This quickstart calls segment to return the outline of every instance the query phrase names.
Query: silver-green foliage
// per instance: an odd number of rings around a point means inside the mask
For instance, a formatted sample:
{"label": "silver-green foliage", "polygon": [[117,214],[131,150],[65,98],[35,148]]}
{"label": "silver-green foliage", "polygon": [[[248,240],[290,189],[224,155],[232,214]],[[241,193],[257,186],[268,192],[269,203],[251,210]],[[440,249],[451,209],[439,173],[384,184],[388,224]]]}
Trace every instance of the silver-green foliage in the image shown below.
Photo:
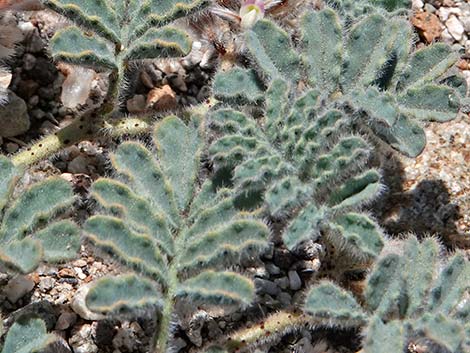
{"label": "silver-green foliage", "polygon": [[36,353],[45,351],[47,347],[54,344],[54,343],[58,338],[56,335],[47,333],[45,322],[37,318],[24,317],[17,320],[8,331],[1,353]]}
{"label": "silver-green foliage", "polygon": [[421,243],[414,237],[405,240],[384,249],[385,255],[378,260],[368,278],[364,296],[364,303],[362,307],[351,294],[329,281],[324,281],[310,289],[307,295],[304,310],[316,322],[336,327],[352,327],[365,326],[363,345],[364,353],[402,352],[411,340],[424,337],[435,343],[442,352],[463,353],[470,352],[470,342],[468,334],[470,330],[470,264],[463,253],[457,253],[445,263],[439,259],[440,246],[434,238],[425,239]]}
{"label": "silver-green foliage", "polygon": [[412,1],[410,0],[328,0],[328,4],[339,12],[345,17],[351,19],[355,18],[375,12],[383,12],[387,15],[384,11],[392,12],[392,15],[399,15],[411,9]]}
{"label": "silver-green foliage", "polygon": [[[270,20],[261,20],[246,35],[246,48],[260,77],[268,87],[273,79],[282,78],[291,83],[293,97],[299,96],[297,84],[300,82],[320,91],[321,109],[337,108],[346,112],[347,120],[353,127],[362,131],[371,131],[397,150],[409,156],[417,156],[425,147],[425,135],[419,123],[423,121],[447,121],[456,117],[459,112],[461,98],[466,95],[466,81],[448,72],[458,57],[447,45],[439,43],[412,52],[413,32],[409,22],[403,18],[372,13],[357,20],[346,29],[335,11],[328,8],[318,12],[308,12],[301,18],[301,35],[298,45],[293,45],[287,33]],[[218,99],[233,102],[235,97],[226,91],[225,82],[230,80],[232,72],[219,74],[215,79],[214,92]],[[237,85],[233,92],[243,91]],[[257,86],[251,82],[250,87]]]}
{"label": "silver-green foliage", "polygon": [[219,109],[211,112],[209,126],[214,132],[215,137],[209,149],[217,173],[222,176],[227,169],[231,175],[239,207],[255,207],[262,204],[271,216],[282,219],[293,215],[284,232],[283,239],[289,249],[293,249],[305,240],[317,240],[321,233],[332,235],[331,239],[341,246],[347,247],[353,254],[365,257],[378,255],[383,245],[382,236],[376,224],[366,214],[356,211],[360,206],[377,195],[380,189],[380,175],[377,170],[365,168],[371,147],[362,137],[348,133],[340,133],[346,120],[343,112],[333,109],[317,114],[320,92],[316,90],[309,90],[296,100],[291,97],[289,84],[280,77],[272,80],[266,92],[263,118],[259,121],[235,109]]}
{"label": "silver-green foliage", "polygon": [[187,33],[175,27],[167,24],[178,18],[191,14],[207,5],[208,0],[184,0],[180,1],[164,0],[118,0],[114,1],[102,0],[41,0],[46,6],[63,15],[78,25],[69,26],[57,32],[51,42],[51,49],[55,59],[75,64],[101,69],[123,70],[129,60],[135,60],[162,57],[180,56],[189,53],[191,46],[191,41]]}
{"label": "silver-green foliage", "polygon": [[134,273],[97,280],[86,298],[86,304],[93,311],[114,314],[133,314],[139,309],[156,307],[161,316],[154,349],[158,352],[164,352],[168,342],[171,318],[174,313],[175,303],[181,300],[196,304],[210,305],[247,306],[254,298],[254,287],[252,281],[242,275],[224,269],[238,262],[241,257],[254,256],[265,247],[269,233],[268,228],[251,214],[238,211],[234,206],[234,199],[228,190],[216,191],[211,182],[207,181],[199,186],[198,179],[203,142],[201,134],[201,119],[195,114],[187,125],[177,117],[169,117],[157,124],[153,136],[156,148],[152,151],[137,142],[123,142],[112,155],[111,160],[119,178],[113,179],[103,178],[92,184],[91,193],[103,213],[92,217],[83,226],[94,246],[110,254]]}
{"label": "silver-green foliage", "polygon": [[74,198],[72,188],[68,182],[58,177],[52,177],[28,187],[18,197],[13,197],[14,188],[21,174],[20,170],[12,164],[8,158],[0,156],[0,267],[4,270],[23,273],[28,273],[34,270],[41,261],[58,262],[72,259],[79,249],[80,244],[78,227],[72,222],[68,220],[51,221],[56,215],[72,205]]}

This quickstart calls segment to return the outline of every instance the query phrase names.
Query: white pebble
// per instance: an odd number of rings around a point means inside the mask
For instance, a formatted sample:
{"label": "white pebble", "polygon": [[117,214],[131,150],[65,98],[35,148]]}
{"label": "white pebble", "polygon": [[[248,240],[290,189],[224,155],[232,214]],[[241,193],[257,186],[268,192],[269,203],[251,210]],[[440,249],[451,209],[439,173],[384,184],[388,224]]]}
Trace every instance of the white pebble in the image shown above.
{"label": "white pebble", "polygon": [[455,40],[459,41],[463,38],[464,28],[462,24],[456,16],[453,15],[452,14],[446,22],[446,26],[449,32]]}

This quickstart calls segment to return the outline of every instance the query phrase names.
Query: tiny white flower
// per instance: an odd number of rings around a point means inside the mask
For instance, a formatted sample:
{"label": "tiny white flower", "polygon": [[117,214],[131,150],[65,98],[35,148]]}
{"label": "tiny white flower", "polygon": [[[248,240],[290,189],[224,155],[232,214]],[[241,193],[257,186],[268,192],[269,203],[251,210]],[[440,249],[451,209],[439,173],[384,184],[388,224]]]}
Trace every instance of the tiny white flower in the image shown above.
{"label": "tiny white flower", "polygon": [[258,21],[264,17],[265,10],[264,7],[264,0],[246,0],[242,6],[241,6],[239,14],[241,19],[241,26],[244,30],[252,28],[255,24]]}

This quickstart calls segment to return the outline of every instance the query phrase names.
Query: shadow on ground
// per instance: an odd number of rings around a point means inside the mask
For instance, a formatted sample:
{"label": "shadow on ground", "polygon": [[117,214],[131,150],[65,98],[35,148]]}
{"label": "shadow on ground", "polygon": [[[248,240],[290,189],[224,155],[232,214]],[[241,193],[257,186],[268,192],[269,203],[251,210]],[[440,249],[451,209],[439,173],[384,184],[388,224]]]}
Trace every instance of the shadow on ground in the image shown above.
{"label": "shadow on ground", "polygon": [[403,165],[397,157],[389,155],[382,161],[383,182],[387,188],[382,195],[369,208],[389,236],[398,236],[405,233],[411,232],[420,237],[431,235],[438,236],[448,248],[463,247],[464,235],[459,232],[456,226],[456,222],[461,216],[458,205],[452,202],[449,191],[442,180],[423,180],[411,190],[404,192],[403,185],[405,181]]}

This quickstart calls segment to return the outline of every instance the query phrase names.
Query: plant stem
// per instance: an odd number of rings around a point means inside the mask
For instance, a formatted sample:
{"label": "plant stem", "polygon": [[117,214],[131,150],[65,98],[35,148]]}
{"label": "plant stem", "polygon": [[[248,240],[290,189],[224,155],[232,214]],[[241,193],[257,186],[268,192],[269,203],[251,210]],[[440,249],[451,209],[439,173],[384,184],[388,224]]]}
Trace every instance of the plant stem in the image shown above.
{"label": "plant stem", "polygon": [[37,162],[59,151],[60,149],[83,140],[92,136],[93,132],[89,123],[89,118],[82,117],[73,121],[72,123],[51,135],[46,136],[25,150],[18,153],[12,157],[12,162],[16,165],[29,165]]}
{"label": "plant stem", "polygon": [[289,312],[281,311],[266,318],[263,322],[255,324],[248,328],[244,328],[229,335],[228,338],[223,345],[229,352],[233,352],[242,348],[259,346],[272,340],[275,338],[304,327],[305,325],[309,325],[308,317],[300,312]]}
{"label": "plant stem", "polygon": [[171,266],[169,270],[169,284],[165,294],[165,300],[164,304],[163,309],[160,316],[161,318],[160,322],[157,323],[157,330],[154,336],[152,347],[152,353],[165,353],[167,349],[167,345],[170,333],[171,320],[174,309],[174,304],[175,300],[174,296],[177,286],[178,282],[177,273],[175,266]]}

